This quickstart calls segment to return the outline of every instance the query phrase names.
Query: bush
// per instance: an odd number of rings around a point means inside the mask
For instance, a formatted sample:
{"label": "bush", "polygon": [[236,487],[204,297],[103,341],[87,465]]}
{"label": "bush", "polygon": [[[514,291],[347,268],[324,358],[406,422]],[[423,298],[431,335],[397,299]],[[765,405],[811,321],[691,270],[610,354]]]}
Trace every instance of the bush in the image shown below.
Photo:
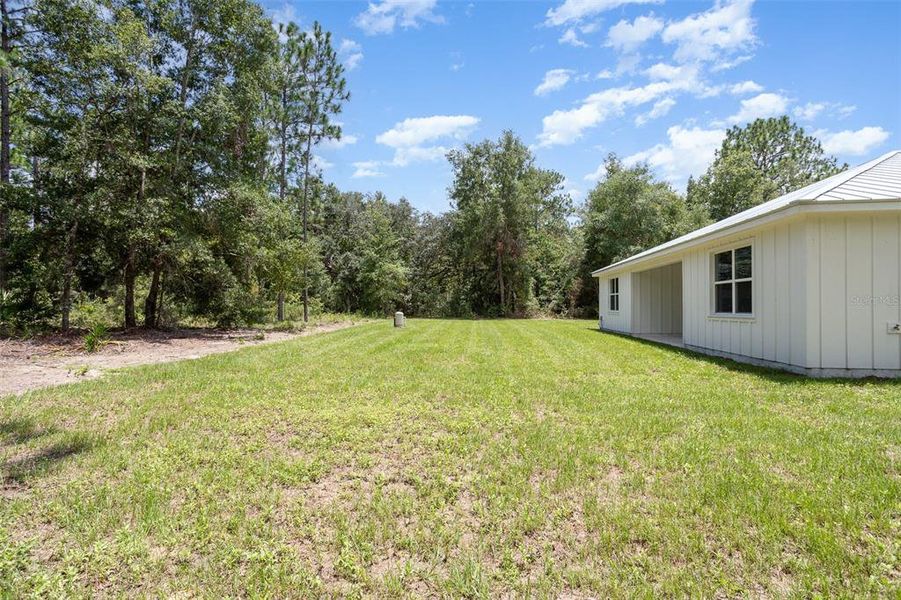
{"label": "bush", "polygon": [[91,353],[98,351],[101,348],[108,343],[108,331],[106,325],[99,323],[94,325],[84,338],[84,348],[86,352]]}

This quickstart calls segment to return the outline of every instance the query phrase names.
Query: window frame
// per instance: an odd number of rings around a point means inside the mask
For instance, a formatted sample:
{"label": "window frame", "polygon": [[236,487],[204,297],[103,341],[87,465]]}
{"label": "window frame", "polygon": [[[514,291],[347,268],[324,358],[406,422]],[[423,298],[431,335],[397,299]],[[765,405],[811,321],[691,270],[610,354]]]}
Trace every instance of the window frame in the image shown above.
{"label": "window frame", "polygon": [[[608,280],[608,311],[612,313],[619,313],[620,309],[620,277],[613,277]],[[612,306],[614,299],[616,306],[615,310]]]}
{"label": "window frame", "polygon": [[[752,240],[745,240],[731,245],[717,248],[710,252],[710,316],[716,318],[750,319],[755,317],[755,309],[757,305],[754,282],[755,278],[757,257],[756,256],[755,245]],[[738,283],[751,283],[751,312],[737,312],[738,299],[737,288]],[[750,249],[750,276],[736,278],[736,264],[735,255],[737,250]],[[729,279],[717,281],[717,256],[729,252],[731,260],[731,271]],[[717,299],[717,287],[729,285],[731,289],[731,312],[723,312],[718,310]]]}

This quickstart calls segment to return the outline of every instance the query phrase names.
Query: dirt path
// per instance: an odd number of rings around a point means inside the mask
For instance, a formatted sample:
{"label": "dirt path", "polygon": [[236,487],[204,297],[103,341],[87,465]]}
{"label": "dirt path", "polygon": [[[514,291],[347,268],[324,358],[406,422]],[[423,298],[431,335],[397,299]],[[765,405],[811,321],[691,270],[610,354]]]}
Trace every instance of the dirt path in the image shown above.
{"label": "dirt path", "polygon": [[312,326],[301,332],[264,332],[248,329],[183,329],[167,331],[152,331],[136,330],[111,334],[109,342],[95,353],[85,353],[82,336],[54,336],[28,340],[0,339],[0,397],[10,394],[18,394],[28,390],[67,383],[100,376],[106,370],[129,366],[199,358],[207,355],[231,351],[247,346],[278,342],[309,335],[341,329],[357,324],[351,320]]}

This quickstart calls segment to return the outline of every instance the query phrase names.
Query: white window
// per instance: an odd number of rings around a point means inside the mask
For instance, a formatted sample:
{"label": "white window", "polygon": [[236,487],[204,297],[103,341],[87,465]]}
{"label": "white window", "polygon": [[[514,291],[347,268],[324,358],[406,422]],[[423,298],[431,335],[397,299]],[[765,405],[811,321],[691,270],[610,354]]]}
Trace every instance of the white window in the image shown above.
{"label": "white window", "polygon": [[613,278],[609,280],[609,307],[610,311],[619,311],[619,278]]}
{"label": "white window", "polygon": [[743,246],[726,251],[716,253],[713,260],[714,278],[713,301],[715,314],[734,314],[749,315],[753,313],[752,246]]}

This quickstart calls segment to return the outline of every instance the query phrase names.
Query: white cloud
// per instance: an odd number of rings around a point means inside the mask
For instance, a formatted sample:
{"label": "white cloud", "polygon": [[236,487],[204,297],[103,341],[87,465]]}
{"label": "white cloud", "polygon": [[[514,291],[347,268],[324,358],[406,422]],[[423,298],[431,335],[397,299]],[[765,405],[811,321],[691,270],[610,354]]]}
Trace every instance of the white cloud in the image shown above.
{"label": "white cloud", "polygon": [[648,149],[625,158],[624,162],[629,165],[644,162],[664,176],[667,180],[680,187],[685,183],[690,175],[698,175],[704,172],[712,161],[725,136],[725,131],[718,129],[687,128],[680,126],[672,126],[667,131],[669,144],[658,144]]}
{"label": "white cloud", "polygon": [[610,79],[614,77],[614,73],[608,69],[604,69],[596,74],[595,78],[600,80],[601,79]]}
{"label": "white cloud", "polygon": [[582,178],[586,181],[593,182],[599,181],[605,173],[605,164],[602,162],[597,168],[596,170],[587,174]]}
{"label": "white cloud", "polygon": [[826,130],[815,131],[814,135],[821,140],[824,151],[829,154],[857,156],[866,154],[887,140],[891,134],[881,127],[867,126],[856,131],[846,130],[838,132],[830,132]]}
{"label": "white cloud", "polygon": [[439,115],[430,117],[410,118],[398,123],[391,129],[377,136],[376,141],[381,144],[396,148],[414,146],[443,137],[452,137],[456,139],[463,139],[479,122],[478,118],[466,115],[444,116]]}
{"label": "white cloud", "polygon": [[663,28],[663,21],[653,16],[638,16],[633,22],[622,20],[610,28],[605,45],[613,48],[620,52],[633,52],[646,41],[659,33]]}
{"label": "white cloud", "polygon": [[734,84],[729,87],[729,92],[733,95],[743,95],[745,94],[762,92],[764,88],[759,84],[750,80],[749,80]]}
{"label": "white cloud", "polygon": [[372,2],[368,4],[367,10],[357,15],[354,23],[368,35],[391,34],[398,26],[405,29],[418,27],[422,22],[443,23],[444,18],[433,12],[438,0],[382,0],[378,2]]}
{"label": "white cloud", "polygon": [[656,81],[640,87],[615,87],[591,95],[585,99],[579,107],[568,110],[558,110],[543,118],[543,129],[538,137],[540,146],[567,145],[580,139],[585,129],[594,127],[610,117],[622,114],[626,108],[654,102],[676,91],[686,91],[692,88],[695,84],[690,78],[671,81]]}
{"label": "white cloud", "polygon": [[270,10],[269,13],[273,23],[277,30],[278,23],[286,25],[292,22],[297,22],[298,19],[294,5],[286,2],[279,8]]}
{"label": "white cloud", "polygon": [[569,69],[553,69],[546,72],[543,81],[534,89],[534,95],[539,96],[547,94],[561,89],[569,82],[575,72]]}
{"label": "white cloud", "polygon": [[380,144],[393,148],[395,152],[394,157],[390,164],[394,166],[405,166],[413,162],[438,160],[447,153],[448,147],[433,143],[441,139],[463,140],[479,122],[478,118],[466,115],[437,115],[432,117],[410,118],[398,123],[392,128],[378,135],[375,140]]}
{"label": "white cloud", "polygon": [[767,118],[781,115],[786,113],[788,105],[788,99],[780,94],[772,93],[763,93],[748,99],[742,100],[739,112],[728,118],[728,122],[734,124],[740,124],[749,122],[759,118]]}
{"label": "white cloud", "polygon": [[812,121],[821,113],[826,110],[828,104],[821,102],[817,103],[809,102],[806,105],[796,107],[793,111],[793,114],[797,117],[804,120]]}
{"label": "white cloud", "polygon": [[357,67],[364,57],[361,45],[353,40],[349,39],[342,39],[337,52],[338,56],[348,71],[352,71]]}
{"label": "white cloud", "polygon": [[651,120],[665,116],[676,103],[675,99],[669,98],[665,98],[656,102],[648,113],[636,116],[635,121],[636,126],[641,126]]}
{"label": "white cloud", "polygon": [[754,55],[742,55],[729,59],[721,59],[714,63],[710,70],[713,72],[719,72],[733,68],[752,59]]}
{"label": "white cloud", "polygon": [[588,47],[588,44],[583,41],[579,38],[575,28],[567,28],[564,33],[558,40],[559,43],[571,45],[575,47]]}
{"label": "white cloud", "polygon": [[696,82],[698,75],[698,68],[693,65],[688,65],[676,66],[663,63],[657,63],[646,69],[644,73],[650,80],[659,81]]}
{"label": "white cloud", "polygon": [[352,178],[357,178],[380,177],[385,175],[379,169],[381,163],[378,161],[364,161],[352,163],[356,171],[352,174]]}
{"label": "white cloud", "polygon": [[312,163],[315,168],[321,171],[323,171],[334,167],[334,163],[329,162],[329,161],[322,157],[314,154],[313,157]]}
{"label": "white cloud", "polygon": [[566,0],[561,5],[549,10],[546,14],[545,24],[549,26],[559,26],[581,21],[581,20],[592,17],[605,11],[613,9],[626,4],[656,3],[662,0]]}
{"label": "white cloud", "polygon": [[753,0],[734,0],[730,2],[717,2],[712,9],[669,24],[663,29],[662,38],[664,42],[677,45],[673,57],[679,62],[706,61],[724,61],[724,57],[753,47],[757,40],[754,31],[754,22],[750,15]]}
{"label": "white cloud", "polygon": [[804,105],[796,107],[792,112],[797,118],[808,121],[812,121],[821,114],[828,114],[837,116],[839,118],[844,118],[850,115],[856,110],[856,106],[837,103],[825,102],[809,102]]}
{"label": "white cloud", "polygon": [[324,148],[334,150],[340,149],[358,143],[358,137],[350,134],[344,134],[339,141],[334,139],[326,140],[321,143],[321,147]]}

